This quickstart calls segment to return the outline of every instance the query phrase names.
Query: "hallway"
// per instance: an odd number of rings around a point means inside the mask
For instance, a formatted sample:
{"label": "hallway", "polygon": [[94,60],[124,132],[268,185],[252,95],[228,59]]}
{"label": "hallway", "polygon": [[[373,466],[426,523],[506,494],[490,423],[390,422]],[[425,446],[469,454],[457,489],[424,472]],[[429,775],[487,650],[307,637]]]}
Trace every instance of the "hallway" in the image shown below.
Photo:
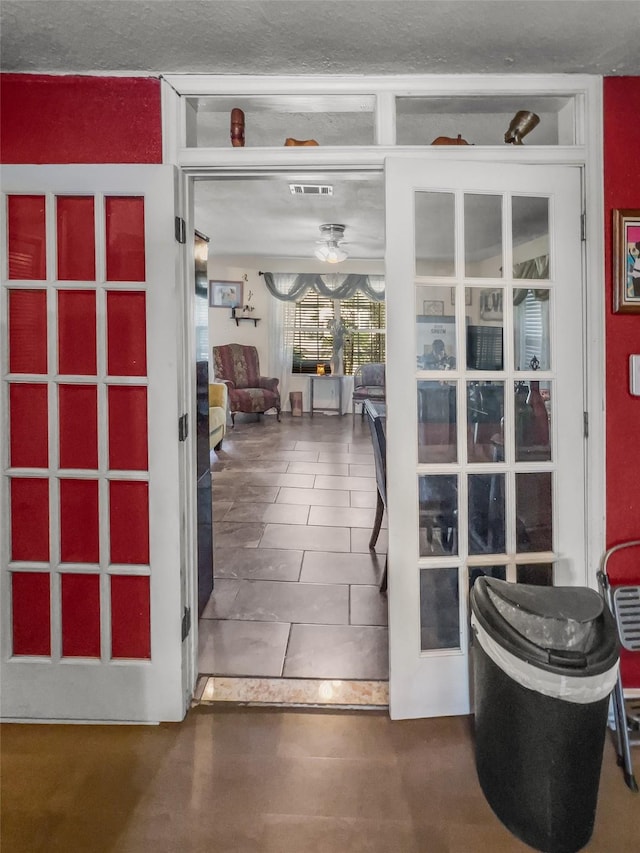
{"label": "hallway", "polygon": [[306,685],[316,696],[317,680],[341,680],[339,696],[332,690],[334,703],[386,705],[388,669],[386,596],[378,592],[386,547],[386,517],[377,545],[377,556],[367,548],[375,514],[376,491],[371,440],[367,421],[349,416],[337,417],[317,413],[296,419],[285,413],[280,424],[270,415],[259,421],[237,415],[235,428],[228,430],[220,452],[212,455],[214,515],[214,592],[199,623],[199,668],[200,674],[225,678],[216,682],[216,699],[233,684],[233,698],[242,698],[236,691],[254,679],[254,699],[279,696],[282,701],[292,701]]}

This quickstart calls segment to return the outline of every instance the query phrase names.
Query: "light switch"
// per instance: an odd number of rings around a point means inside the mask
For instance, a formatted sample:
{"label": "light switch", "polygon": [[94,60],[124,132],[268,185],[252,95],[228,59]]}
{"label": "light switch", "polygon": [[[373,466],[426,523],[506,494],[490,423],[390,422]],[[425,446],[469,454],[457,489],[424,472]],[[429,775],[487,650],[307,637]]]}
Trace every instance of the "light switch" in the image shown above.
{"label": "light switch", "polygon": [[640,355],[636,354],[629,356],[630,389],[630,393],[635,396],[640,396]]}

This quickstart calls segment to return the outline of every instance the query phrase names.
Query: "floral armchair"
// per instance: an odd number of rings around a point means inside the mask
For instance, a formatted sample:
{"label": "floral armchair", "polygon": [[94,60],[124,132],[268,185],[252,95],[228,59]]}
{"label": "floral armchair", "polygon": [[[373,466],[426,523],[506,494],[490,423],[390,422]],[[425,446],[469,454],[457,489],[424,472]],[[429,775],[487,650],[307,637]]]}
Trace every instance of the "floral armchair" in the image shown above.
{"label": "floral armchair", "polygon": [[268,378],[260,375],[260,370],[257,349],[253,346],[247,346],[236,343],[213,347],[215,379],[227,384],[229,405],[233,423],[236,412],[261,414],[271,409],[276,408],[278,422],[280,420],[281,404],[278,388],[279,382],[278,378]]}
{"label": "floral armchair", "polygon": [[355,418],[355,408],[358,402],[361,406],[361,415],[364,416],[364,402],[368,399],[379,402],[385,402],[386,388],[385,363],[368,363],[362,365],[355,371],[354,376],[353,396],[352,401],[353,414]]}

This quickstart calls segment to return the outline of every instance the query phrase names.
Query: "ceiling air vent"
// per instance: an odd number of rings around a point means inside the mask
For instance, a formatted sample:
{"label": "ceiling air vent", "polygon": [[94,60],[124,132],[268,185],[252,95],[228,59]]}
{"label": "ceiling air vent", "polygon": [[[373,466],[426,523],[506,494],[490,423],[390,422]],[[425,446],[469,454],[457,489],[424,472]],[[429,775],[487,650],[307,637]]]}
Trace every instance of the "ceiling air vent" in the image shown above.
{"label": "ceiling air vent", "polygon": [[296,195],[333,196],[333,186],[329,185],[316,185],[294,184],[289,185],[291,194]]}

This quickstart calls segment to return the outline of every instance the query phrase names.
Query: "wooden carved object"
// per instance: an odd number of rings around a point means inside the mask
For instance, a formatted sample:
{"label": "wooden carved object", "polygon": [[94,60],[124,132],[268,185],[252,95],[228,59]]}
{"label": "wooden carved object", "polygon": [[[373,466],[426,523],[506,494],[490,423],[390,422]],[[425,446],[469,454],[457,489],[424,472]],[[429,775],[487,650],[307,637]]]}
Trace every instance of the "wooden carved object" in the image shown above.
{"label": "wooden carved object", "polygon": [[287,138],[285,141],[285,146],[318,146],[319,144],[316,140],[312,139],[306,140],[299,140],[292,138]]}
{"label": "wooden carved object", "polygon": [[458,134],[456,138],[445,136],[440,136],[433,140],[432,145],[468,145],[469,143]]}
{"label": "wooden carved object", "polygon": [[238,108],[233,108],[231,112],[231,124],[230,128],[231,142],[233,147],[244,147],[245,141],[245,119],[244,112]]}

